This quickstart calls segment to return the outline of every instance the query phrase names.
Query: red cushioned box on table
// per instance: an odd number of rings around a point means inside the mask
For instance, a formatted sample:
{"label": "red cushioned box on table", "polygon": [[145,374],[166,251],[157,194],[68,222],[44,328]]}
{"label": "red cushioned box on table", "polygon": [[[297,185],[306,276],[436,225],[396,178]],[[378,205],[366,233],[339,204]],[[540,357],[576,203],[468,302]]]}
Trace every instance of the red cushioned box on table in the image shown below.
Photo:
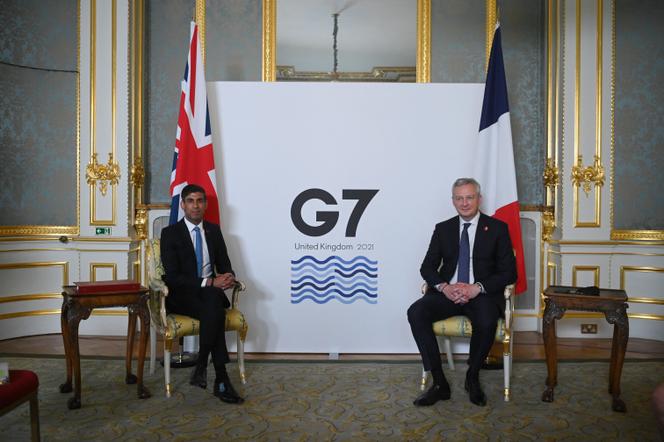
{"label": "red cushioned box on table", "polygon": [[84,282],[75,282],[74,284],[77,288],[77,294],[89,294],[113,292],[128,292],[137,291],[141,289],[140,283],[133,280],[126,279],[124,280],[112,280],[106,281]]}

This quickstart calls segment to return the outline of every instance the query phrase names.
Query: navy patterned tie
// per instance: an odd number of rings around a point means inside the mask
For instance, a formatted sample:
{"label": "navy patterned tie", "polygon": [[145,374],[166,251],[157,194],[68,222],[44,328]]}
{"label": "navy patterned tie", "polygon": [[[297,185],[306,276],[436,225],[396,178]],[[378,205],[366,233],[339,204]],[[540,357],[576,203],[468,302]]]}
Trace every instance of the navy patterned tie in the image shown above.
{"label": "navy patterned tie", "polygon": [[469,240],[468,229],[471,223],[464,223],[463,232],[462,230],[459,248],[458,269],[457,282],[469,283],[470,250]]}
{"label": "navy patterned tie", "polygon": [[200,230],[197,225],[193,230],[195,234],[195,252],[197,264],[197,272],[198,278],[202,276],[203,257],[202,244],[202,238]]}

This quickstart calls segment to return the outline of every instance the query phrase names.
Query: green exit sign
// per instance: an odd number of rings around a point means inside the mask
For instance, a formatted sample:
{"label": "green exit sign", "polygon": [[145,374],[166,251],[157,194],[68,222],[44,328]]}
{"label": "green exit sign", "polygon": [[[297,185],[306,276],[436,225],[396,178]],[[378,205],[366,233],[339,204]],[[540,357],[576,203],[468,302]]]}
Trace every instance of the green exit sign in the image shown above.
{"label": "green exit sign", "polygon": [[96,227],[95,230],[95,234],[98,235],[111,235],[111,227]]}

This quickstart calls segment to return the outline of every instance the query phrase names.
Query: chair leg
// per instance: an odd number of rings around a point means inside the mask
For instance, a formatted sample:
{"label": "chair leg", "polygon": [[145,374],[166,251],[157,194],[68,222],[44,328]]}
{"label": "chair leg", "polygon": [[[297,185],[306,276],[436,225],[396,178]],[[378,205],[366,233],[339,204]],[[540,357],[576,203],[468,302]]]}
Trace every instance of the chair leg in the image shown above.
{"label": "chair leg", "polygon": [[244,343],[239,332],[237,334],[237,354],[240,376],[242,384],[246,384],[245,362],[244,359]]}
{"label": "chair leg", "polygon": [[34,442],[40,442],[40,429],[39,416],[38,397],[38,393],[35,391],[34,395],[29,400],[31,428],[31,440]]}
{"label": "chair leg", "polygon": [[455,369],[453,358],[453,355],[451,349],[451,341],[449,337],[445,336],[444,339],[445,352],[446,352],[449,369],[454,371]]}
{"label": "chair leg", "polygon": [[427,371],[423,369],[422,371],[422,375],[420,385],[420,389],[421,391],[425,391],[430,373]]}
{"label": "chair leg", "polygon": [[513,351],[513,342],[514,336],[512,336],[512,338],[510,341],[510,367],[510,374],[512,373]]}
{"label": "chair leg", "polygon": [[164,352],[164,372],[166,393],[166,397],[170,398],[171,396],[170,368],[171,362],[171,358],[172,340],[168,339],[170,340],[165,341]]}
{"label": "chair leg", "polygon": [[510,391],[511,384],[512,362],[512,353],[513,343],[511,338],[509,344],[503,343],[503,351],[504,385],[504,401],[509,403],[511,396],[511,389]]}
{"label": "chair leg", "polygon": [[149,371],[150,375],[153,375],[155,371],[156,361],[156,329],[153,324],[150,327],[150,362]]}
{"label": "chair leg", "polygon": [[509,403],[510,399],[510,388],[511,366],[511,360],[512,356],[508,353],[503,354],[504,359],[503,363],[504,373],[504,401]]}

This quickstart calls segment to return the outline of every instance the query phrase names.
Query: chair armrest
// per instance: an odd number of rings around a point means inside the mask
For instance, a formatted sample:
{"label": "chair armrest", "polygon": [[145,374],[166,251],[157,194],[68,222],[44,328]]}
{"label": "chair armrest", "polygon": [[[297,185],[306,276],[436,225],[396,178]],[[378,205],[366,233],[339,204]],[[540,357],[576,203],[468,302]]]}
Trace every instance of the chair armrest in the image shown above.
{"label": "chair armrest", "polygon": [[233,286],[232,298],[231,303],[231,307],[235,309],[237,308],[239,300],[239,294],[243,291],[245,291],[246,287],[245,283],[239,280],[236,280]]}
{"label": "chair armrest", "polygon": [[168,295],[168,288],[162,280],[154,278],[149,281],[150,297],[149,307],[151,316],[151,320],[162,335],[167,325],[167,314],[165,304],[165,300]]}
{"label": "chair armrest", "polygon": [[164,296],[168,296],[168,289],[166,285],[163,281],[164,280],[156,279],[151,279],[148,284],[151,290],[164,292]]}
{"label": "chair armrest", "polygon": [[505,326],[507,330],[511,330],[513,318],[514,306],[514,291],[515,287],[514,283],[509,285],[504,288],[505,306]]}

